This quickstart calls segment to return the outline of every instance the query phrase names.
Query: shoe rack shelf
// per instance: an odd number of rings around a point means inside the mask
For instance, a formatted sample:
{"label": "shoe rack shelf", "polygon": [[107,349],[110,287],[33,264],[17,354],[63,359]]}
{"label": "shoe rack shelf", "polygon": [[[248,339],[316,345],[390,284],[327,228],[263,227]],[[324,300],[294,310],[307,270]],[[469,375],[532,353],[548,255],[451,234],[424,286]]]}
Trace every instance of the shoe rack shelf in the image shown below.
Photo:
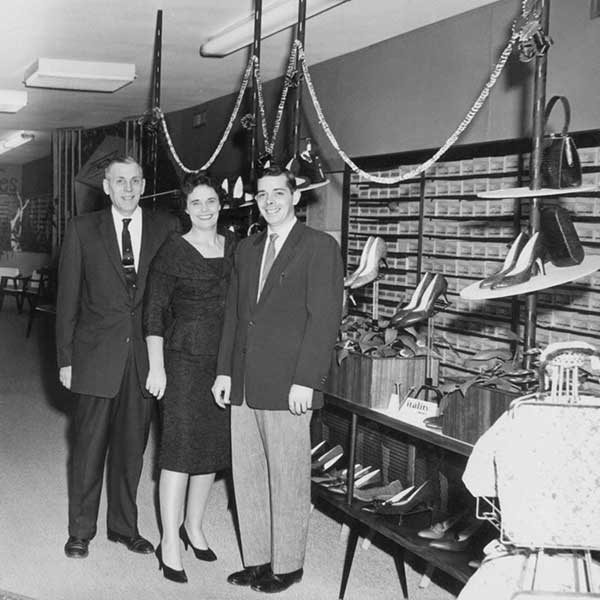
{"label": "shoe rack shelf", "polygon": [[[462,291],[500,268],[516,232],[528,227],[533,204],[530,198],[506,198],[506,189],[523,188],[529,184],[530,138],[453,146],[444,157],[423,175],[423,180],[412,179],[393,186],[372,183],[347,169],[345,174],[342,243],[348,274],[356,269],[366,238],[379,235],[387,243],[389,268],[380,270],[378,312],[382,320],[391,317],[398,305],[408,301],[423,272],[442,273],[447,280],[450,306],[436,316],[436,329],[442,340],[439,347],[442,358],[440,374],[442,378],[463,378],[470,370],[464,366],[465,361],[480,351],[493,347],[511,350],[511,342],[507,340],[506,330],[511,329],[520,335],[527,322],[527,308],[522,297],[476,299],[460,297]],[[600,343],[600,273],[594,272],[576,281],[567,281],[538,293],[536,338],[539,345],[576,339],[596,344]],[[558,203],[569,211],[588,258],[600,251],[600,130],[573,133],[582,164],[583,180],[581,189],[541,198],[542,203]],[[431,155],[433,150],[357,158],[355,162],[368,173],[383,176],[395,176],[409,171]],[[357,305],[351,312],[370,314],[373,301],[372,285],[353,290]],[[481,199],[481,194],[499,196]]]}
{"label": "shoe rack shelf", "polygon": [[[346,485],[347,491],[345,495],[337,494],[318,484],[312,483],[313,501],[319,505],[325,505],[335,511],[350,528],[341,582],[339,598],[343,598],[346,588],[359,535],[376,533],[393,542],[397,549],[394,558],[404,596],[408,598],[404,565],[405,552],[409,552],[423,560],[431,567],[440,569],[461,583],[465,583],[475,570],[468,565],[473,558],[472,552],[450,552],[430,547],[428,540],[418,537],[417,532],[436,521],[436,512],[423,512],[400,518],[396,516],[374,514],[360,509],[365,503],[353,497],[353,478],[349,476]],[[399,420],[380,412],[327,393],[325,411],[332,408],[342,411],[350,417],[349,439],[346,445],[348,450],[346,464],[351,465],[360,462],[360,446],[363,441],[359,432],[359,422],[371,425],[375,424],[403,435],[408,442],[416,442],[431,447],[433,452],[468,457],[473,449],[471,444]],[[410,443],[408,462],[404,466],[406,483],[422,482],[426,477],[419,467],[416,448]]]}

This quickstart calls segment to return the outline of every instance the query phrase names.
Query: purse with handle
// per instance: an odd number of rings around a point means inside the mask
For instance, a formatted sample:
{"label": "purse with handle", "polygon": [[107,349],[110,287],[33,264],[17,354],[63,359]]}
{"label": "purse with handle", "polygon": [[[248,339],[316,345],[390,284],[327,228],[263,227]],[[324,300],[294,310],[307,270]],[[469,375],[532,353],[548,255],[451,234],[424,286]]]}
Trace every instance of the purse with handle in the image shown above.
{"label": "purse with handle", "polygon": [[555,266],[562,267],[578,265],[583,261],[584,255],[584,249],[580,241],[569,212],[560,206],[553,205],[551,206],[543,207],[540,213],[541,220],[540,225],[545,246],[549,255],[551,261]]}
{"label": "purse with handle", "polygon": [[547,105],[544,115],[544,127],[546,127],[551,113],[556,104],[560,101],[564,111],[564,123],[561,132],[546,135],[543,140],[541,168],[541,179],[542,187],[557,189],[576,187],[580,186],[582,178],[580,161],[574,141],[568,133],[570,121],[570,106],[568,100],[565,96],[553,96]]}

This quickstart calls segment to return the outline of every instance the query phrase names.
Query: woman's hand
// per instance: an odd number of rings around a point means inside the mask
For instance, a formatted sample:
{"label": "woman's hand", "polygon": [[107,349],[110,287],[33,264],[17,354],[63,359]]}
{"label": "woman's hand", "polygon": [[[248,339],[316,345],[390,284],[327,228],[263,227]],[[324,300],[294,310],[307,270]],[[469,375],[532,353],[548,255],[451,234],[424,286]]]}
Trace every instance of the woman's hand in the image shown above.
{"label": "woman's hand", "polygon": [[159,401],[163,396],[165,391],[167,378],[164,368],[153,368],[151,367],[148,374],[145,386],[149,393],[156,397]]}

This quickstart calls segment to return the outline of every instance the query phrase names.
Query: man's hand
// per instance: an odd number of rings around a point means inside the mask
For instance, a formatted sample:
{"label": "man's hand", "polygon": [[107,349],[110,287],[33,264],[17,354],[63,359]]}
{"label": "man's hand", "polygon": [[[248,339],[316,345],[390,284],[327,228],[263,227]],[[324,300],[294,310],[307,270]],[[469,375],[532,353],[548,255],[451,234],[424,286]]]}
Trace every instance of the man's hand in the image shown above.
{"label": "man's hand", "polygon": [[145,386],[149,393],[156,397],[158,401],[163,397],[166,387],[166,382],[167,380],[164,368],[150,368],[147,378]]}
{"label": "man's hand", "polygon": [[71,388],[72,371],[72,367],[71,365],[62,367],[59,369],[59,378],[62,385],[66,388],[70,390]]}
{"label": "man's hand", "polygon": [[224,408],[230,403],[231,383],[231,377],[224,375],[218,375],[215,380],[211,389],[216,403],[219,407]]}
{"label": "man's hand", "polygon": [[308,410],[312,409],[313,389],[311,388],[296,384],[293,384],[290,389],[288,400],[288,406],[291,413],[297,415],[305,414]]}

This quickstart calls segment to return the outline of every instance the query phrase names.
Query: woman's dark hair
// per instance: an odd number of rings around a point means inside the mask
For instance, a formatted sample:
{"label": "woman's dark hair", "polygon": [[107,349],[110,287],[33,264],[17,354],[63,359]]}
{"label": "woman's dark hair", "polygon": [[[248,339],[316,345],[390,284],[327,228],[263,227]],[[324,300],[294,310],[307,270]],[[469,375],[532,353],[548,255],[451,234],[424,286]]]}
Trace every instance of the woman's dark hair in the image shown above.
{"label": "woman's dark hair", "polygon": [[276,177],[281,175],[285,176],[287,185],[292,193],[297,190],[297,184],[296,179],[294,175],[291,171],[276,164],[272,164],[272,165],[263,169],[259,176],[259,179],[270,176]]}
{"label": "woman's dark hair", "polygon": [[184,197],[184,203],[196,187],[201,186],[205,186],[214,190],[219,200],[220,204],[223,204],[225,193],[221,186],[217,183],[215,179],[205,172],[199,172],[197,173],[193,173],[186,175],[181,184],[181,190]]}

